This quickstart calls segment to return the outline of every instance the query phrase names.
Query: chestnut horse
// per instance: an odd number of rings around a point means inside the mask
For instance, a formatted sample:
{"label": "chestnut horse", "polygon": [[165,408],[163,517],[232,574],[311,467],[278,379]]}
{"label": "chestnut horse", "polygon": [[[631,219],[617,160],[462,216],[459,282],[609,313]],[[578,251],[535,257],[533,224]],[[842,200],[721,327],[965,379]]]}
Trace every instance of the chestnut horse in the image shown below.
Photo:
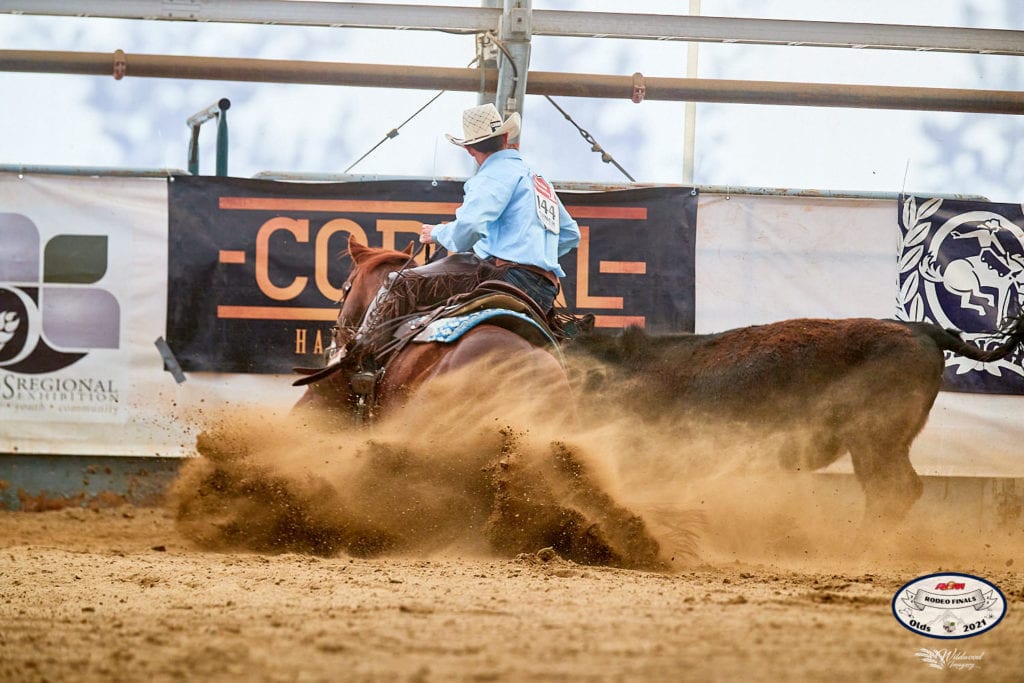
{"label": "chestnut horse", "polygon": [[[329,361],[327,367],[297,382],[308,387],[295,409],[305,415],[311,409],[343,421],[354,413],[361,416],[364,407],[357,404],[369,397],[370,417],[400,416],[402,405],[424,400],[433,420],[461,420],[461,432],[470,433],[491,423],[491,411],[496,409],[503,435],[508,433],[506,417],[526,418],[528,432],[542,420],[559,434],[576,416],[569,382],[556,348],[543,349],[511,330],[484,321],[451,343],[414,341],[398,349],[380,369],[373,363],[367,373],[360,352]],[[490,545],[497,551],[510,554],[535,551],[548,545],[574,562],[648,568],[664,567],[657,540],[650,536],[642,519],[616,503],[590,474],[585,462],[558,436],[549,443],[550,453],[527,454],[508,447],[478,470],[480,488],[489,491],[489,516],[485,528]],[[372,248],[349,239],[352,272],[343,287],[343,299],[335,330],[334,347],[347,349],[371,303],[390,275],[411,265],[413,248],[402,251]],[[462,370],[456,398],[460,405],[451,411],[429,391],[433,382]],[[379,470],[392,472],[394,461],[381,463]]]}
{"label": "chestnut horse", "polygon": [[[452,342],[413,342],[403,347],[388,363],[386,371],[362,382],[374,381],[372,415],[385,414],[410,400],[416,392],[431,380],[475,365],[484,370],[493,369],[497,364],[514,360],[517,378],[529,383],[529,396],[519,396],[548,409],[551,415],[571,416],[573,409],[571,389],[556,348],[543,348],[535,345],[519,334],[504,327],[484,322],[477,325]],[[333,346],[340,348],[350,343],[372,301],[391,274],[411,266],[413,255],[412,244],[403,251],[368,247],[351,238],[347,248],[353,264],[351,274],[342,287],[343,297],[334,332]],[[299,406],[313,404],[337,411],[353,405],[368,388],[353,386],[361,380],[355,369],[329,363],[328,367],[295,383],[311,385]],[[499,389],[514,397],[517,387],[490,385],[485,375],[479,381],[480,390],[491,396]]]}

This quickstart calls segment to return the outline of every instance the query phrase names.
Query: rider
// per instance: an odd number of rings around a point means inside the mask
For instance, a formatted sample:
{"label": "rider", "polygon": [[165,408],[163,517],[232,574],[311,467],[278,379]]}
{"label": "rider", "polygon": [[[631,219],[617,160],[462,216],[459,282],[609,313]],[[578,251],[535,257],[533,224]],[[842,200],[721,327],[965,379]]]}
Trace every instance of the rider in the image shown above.
{"label": "rider", "polygon": [[[525,165],[518,150],[509,146],[508,139],[518,136],[521,116],[515,112],[504,122],[492,103],[469,108],[463,114],[464,139],[445,134],[451,142],[466,149],[479,166],[477,173],[464,183],[464,202],[456,211],[455,221],[437,225],[422,224],[419,241],[424,244],[437,243],[454,253],[472,250],[476,257],[492,265],[490,278],[508,282],[530,297],[547,316],[552,312],[560,278],[566,275],[557,260],[578,245],[581,236],[578,224],[569,215],[549,183]],[[358,345],[380,321],[381,307],[397,277],[396,272],[381,288],[367,310],[352,342]],[[349,350],[332,347],[331,362],[338,362]],[[404,270],[406,276],[417,275],[429,267]]]}
{"label": "rider", "polygon": [[548,182],[526,165],[518,149],[509,145],[509,140],[517,138],[520,130],[520,116],[515,112],[504,121],[492,103],[466,109],[463,114],[463,139],[445,134],[450,142],[464,148],[479,166],[476,174],[464,183],[464,203],[457,209],[454,221],[437,225],[422,224],[419,241],[424,244],[437,243],[451,252],[472,251],[479,257],[500,266],[509,266],[499,278],[527,293],[545,313],[550,312],[559,288],[559,278],[566,276],[557,259],[576,247],[581,239],[578,224],[571,218]]}

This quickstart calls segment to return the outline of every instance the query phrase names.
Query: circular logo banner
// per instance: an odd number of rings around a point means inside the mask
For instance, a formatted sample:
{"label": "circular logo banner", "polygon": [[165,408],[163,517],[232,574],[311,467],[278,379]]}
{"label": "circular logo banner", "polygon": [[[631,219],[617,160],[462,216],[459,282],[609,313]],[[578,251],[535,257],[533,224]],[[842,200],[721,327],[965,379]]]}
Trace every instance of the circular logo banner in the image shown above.
{"label": "circular logo banner", "polygon": [[926,637],[945,639],[957,639],[975,636],[994,628],[1005,615],[1007,605],[1005,597],[998,587],[984,579],[969,574],[953,573],[941,573],[919,577],[906,584],[897,591],[892,602],[892,611],[897,620],[907,629]]}

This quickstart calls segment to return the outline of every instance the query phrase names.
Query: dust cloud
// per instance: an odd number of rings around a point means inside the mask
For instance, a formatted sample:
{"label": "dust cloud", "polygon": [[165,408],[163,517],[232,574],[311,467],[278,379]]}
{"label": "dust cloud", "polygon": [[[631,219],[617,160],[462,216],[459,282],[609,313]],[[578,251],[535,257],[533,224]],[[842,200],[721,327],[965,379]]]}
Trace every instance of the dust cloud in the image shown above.
{"label": "dust cloud", "polygon": [[[807,567],[942,565],[957,561],[1003,568],[1024,548],[1019,529],[979,533],[961,513],[922,499],[905,522],[888,529],[863,525],[863,496],[851,476],[782,470],[777,463],[794,437],[732,424],[718,426],[679,415],[642,414],[605,384],[590,382],[593,368],[573,371],[575,414],[569,418],[519,368],[509,363],[447,375],[365,428],[318,420],[311,414],[276,415],[225,409],[205,422],[196,447],[202,455],[187,464],[171,493],[179,531],[203,548],[368,556],[513,556],[551,547],[561,556],[580,563],[663,570],[734,561]],[[514,401],[494,387],[520,387]]]}
{"label": "dust cloud", "polygon": [[[602,455],[615,483],[618,501],[643,515],[660,539],[659,521],[699,520],[695,549],[698,561],[715,564],[734,562],[773,565],[823,571],[845,568],[916,567],[934,572],[944,568],[1006,569],[1024,554],[1024,531],[1019,522],[1024,499],[1019,490],[1005,492],[1000,505],[993,505],[980,481],[958,484],[968,494],[955,494],[949,482],[934,481],[901,522],[887,522],[865,516],[865,497],[845,454],[840,467],[821,472],[820,437],[793,427],[763,422],[710,421],[706,414],[641,400],[642,386],[619,384],[615,374],[595,362],[575,367],[583,428],[578,441]],[[828,396],[809,402],[810,410],[829,415]],[[866,415],[860,428],[870,434],[873,416]],[[983,503],[986,510],[1005,508],[995,515],[982,515]]]}
{"label": "dust cloud", "polygon": [[548,386],[531,386],[524,369],[508,362],[488,367],[486,385],[481,385],[479,369],[452,373],[433,381],[403,406],[394,406],[369,428],[339,425],[337,420],[321,421],[308,411],[279,416],[227,410],[205,423],[196,446],[202,456],[187,464],[171,492],[180,530],[190,539],[205,547],[359,555],[488,554],[515,555],[550,547],[565,558],[582,563],[661,569],[689,548],[658,543],[640,516],[618,503],[608,464],[566,427],[572,407],[551,405]]}

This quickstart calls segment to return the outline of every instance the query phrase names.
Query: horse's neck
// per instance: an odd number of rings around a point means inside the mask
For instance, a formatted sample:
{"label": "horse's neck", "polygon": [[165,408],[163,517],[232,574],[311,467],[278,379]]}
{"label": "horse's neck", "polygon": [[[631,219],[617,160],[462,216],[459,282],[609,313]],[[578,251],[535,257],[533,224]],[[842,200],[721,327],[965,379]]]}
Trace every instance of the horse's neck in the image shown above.
{"label": "horse's neck", "polygon": [[374,270],[360,275],[357,284],[367,303],[357,310],[344,311],[344,306],[338,320],[342,325],[357,326],[361,324],[365,318],[368,311],[375,306],[376,299],[381,296],[391,274],[396,272],[402,268],[398,265],[382,265]]}

